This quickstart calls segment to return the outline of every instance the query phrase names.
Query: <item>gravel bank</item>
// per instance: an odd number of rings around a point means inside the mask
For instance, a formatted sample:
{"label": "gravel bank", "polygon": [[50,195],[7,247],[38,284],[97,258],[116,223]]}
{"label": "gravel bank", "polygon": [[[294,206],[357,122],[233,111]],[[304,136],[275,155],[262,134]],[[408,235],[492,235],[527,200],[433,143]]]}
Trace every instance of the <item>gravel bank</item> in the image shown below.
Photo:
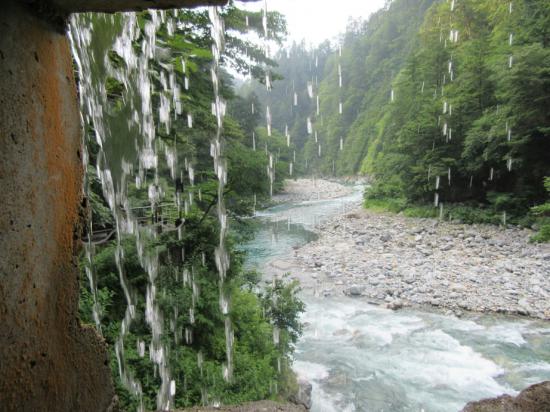
{"label": "gravel bank", "polygon": [[[466,311],[518,314],[550,320],[550,245],[535,245],[527,242],[533,231],[516,228],[503,228],[495,226],[454,224],[433,219],[414,219],[392,214],[373,213],[358,206],[345,216],[333,216],[318,227],[319,239],[297,250],[288,259],[271,261],[267,269],[274,274],[289,272],[300,280],[304,287],[324,296],[344,293],[350,296],[385,305],[394,309],[411,305],[429,305],[451,311],[458,315]],[[303,185],[300,190],[308,190]]]}
{"label": "gravel bank", "polygon": [[335,199],[350,194],[353,189],[336,182],[320,179],[298,179],[294,180],[287,180],[285,183],[285,188],[283,192],[274,196],[273,201],[277,203],[320,200]]}

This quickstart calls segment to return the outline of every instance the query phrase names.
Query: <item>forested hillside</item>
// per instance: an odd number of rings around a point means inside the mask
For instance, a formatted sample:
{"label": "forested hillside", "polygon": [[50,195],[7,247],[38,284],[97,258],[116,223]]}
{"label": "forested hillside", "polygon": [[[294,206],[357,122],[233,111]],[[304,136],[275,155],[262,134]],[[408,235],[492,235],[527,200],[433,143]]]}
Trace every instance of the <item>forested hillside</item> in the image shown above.
{"label": "forested hillside", "polygon": [[[291,134],[303,160],[302,170],[308,173],[345,175],[365,173],[375,181],[370,197],[400,199],[408,203],[431,203],[435,205],[465,203],[486,205],[492,212],[512,216],[524,215],[531,207],[545,200],[544,177],[550,174],[550,116],[547,108],[550,102],[550,4],[545,1],[466,0],[444,1],[418,0],[393,0],[367,21],[352,21],[339,41],[342,46],[325,44],[317,50],[307,50],[304,45],[298,45],[278,55],[279,70],[285,79],[276,83],[271,99],[283,95],[283,101],[268,102],[260,87],[244,87],[243,94],[255,90],[263,103],[279,108],[273,125],[283,131],[287,122],[292,125]],[[299,94],[298,108],[292,106],[292,92],[296,88]],[[313,84],[313,98],[307,98],[308,82]],[[308,133],[308,117],[312,119],[312,130]],[[318,95],[320,106],[317,114],[315,104]]]}

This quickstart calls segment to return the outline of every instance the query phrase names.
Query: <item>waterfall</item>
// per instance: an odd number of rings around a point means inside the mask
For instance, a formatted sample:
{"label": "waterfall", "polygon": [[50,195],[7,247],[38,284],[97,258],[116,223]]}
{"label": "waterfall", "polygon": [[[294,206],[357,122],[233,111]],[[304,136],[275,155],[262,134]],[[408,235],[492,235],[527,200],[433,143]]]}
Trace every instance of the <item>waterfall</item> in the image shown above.
{"label": "waterfall", "polygon": [[[93,125],[95,139],[98,146],[96,171],[101,183],[104,195],[114,217],[117,240],[115,256],[119,277],[127,304],[126,312],[122,322],[120,336],[115,345],[120,379],[130,392],[141,400],[142,396],[141,384],[134,377],[125,360],[124,340],[136,315],[136,292],[132,289],[124,270],[124,254],[121,242],[123,235],[135,232],[138,226],[130,211],[124,183],[131,168],[122,168],[122,172],[115,173],[112,162],[105,148],[112,136],[104,115],[104,107],[108,107],[107,94],[102,82],[110,75],[122,81],[126,87],[125,98],[134,114],[130,128],[141,131],[141,166],[152,167],[156,164],[156,156],[153,150],[154,130],[150,100],[151,93],[148,72],[148,61],[153,54],[156,28],[148,26],[147,35],[143,39],[142,44],[143,56],[136,55],[131,45],[137,39],[138,33],[136,14],[126,13],[121,17],[124,30],[116,38],[112,47],[125,59],[126,66],[117,71],[107,60],[103,61],[103,56],[96,56],[97,51],[91,46],[94,23],[90,15],[73,15],[70,22],[69,38],[80,79],[79,92],[83,126]],[[129,86],[132,76],[140,79],[141,87],[134,89]],[[87,172],[90,157],[85,148],[84,168]],[[140,95],[136,97],[130,93],[131,89],[139,91]],[[103,17],[113,23],[115,16]],[[99,77],[93,82],[92,73]],[[92,293],[97,293],[96,288],[92,286]],[[89,222],[87,227],[91,228],[93,222]],[[96,62],[103,62],[103,66],[99,66]],[[94,317],[98,317],[99,313],[94,313]],[[142,401],[139,410],[143,410]],[[89,261],[93,259],[90,254]],[[96,295],[93,300],[97,302]],[[87,253],[92,251],[88,248]]]}
{"label": "waterfall", "polygon": [[[150,342],[136,341],[137,355],[143,357],[147,354],[155,366],[154,372],[160,379],[156,403],[156,410],[169,410],[175,407],[176,382],[172,379],[169,362],[169,347],[164,328],[165,319],[169,320],[176,344],[183,333],[176,321],[180,310],[175,306],[165,314],[159,305],[159,295],[165,296],[165,290],[159,290],[159,249],[150,246],[162,231],[177,231],[178,239],[183,240],[183,217],[193,204],[194,165],[186,158],[184,168],[188,175],[189,189],[183,194],[184,171],[179,164],[175,142],[165,142],[157,137],[157,132],[170,135],[175,118],[186,117],[189,130],[193,127],[193,115],[189,107],[183,107],[180,83],[186,91],[191,87],[185,59],[178,57],[175,63],[157,39],[157,33],[164,27],[168,36],[175,34],[175,20],[165,12],[151,11],[148,18],[139,23],[136,13],[123,13],[114,15],[82,14],[72,16],[68,33],[79,76],[79,93],[83,127],[95,141],[97,149],[95,170],[114,220],[115,242],[115,261],[126,307],[115,349],[120,379],[129,392],[139,400],[138,410],[144,411],[142,386],[129,366],[126,358],[125,341],[138,314],[138,293],[125,270],[125,240],[130,237],[135,239],[139,262],[147,276],[143,317],[151,332]],[[211,143],[211,153],[218,182],[217,212],[220,229],[219,243],[214,253],[219,276],[220,309],[224,315],[227,361],[222,372],[226,380],[231,380],[233,333],[228,315],[229,303],[224,282],[229,266],[229,258],[225,244],[227,221],[223,195],[227,179],[227,168],[223,153],[223,120],[225,105],[220,95],[219,65],[224,43],[223,22],[217,9],[210,8],[214,61],[211,69],[214,94],[213,110],[217,121],[216,134]],[[93,299],[93,316],[97,329],[101,331],[101,308],[98,302],[97,284],[93,264],[93,223],[90,218],[87,225],[88,235],[85,247],[85,270]],[[185,328],[185,339],[188,344],[192,343],[195,306],[199,292],[192,268],[183,272],[184,285],[192,287],[192,305],[187,309],[190,326]],[[167,199],[159,169],[162,161],[170,172],[169,183],[176,188],[173,199]],[[121,84],[120,105],[113,108],[106,85],[112,79]],[[148,201],[147,207],[132,205],[127,191],[130,185],[143,192]],[[167,219],[163,215],[162,206],[177,209],[176,227],[165,227]],[[84,145],[84,169],[89,170],[91,156]],[[158,95],[158,111],[153,113],[153,95]],[[175,66],[180,64],[181,77],[178,84]],[[153,67],[158,75],[156,84],[151,77]],[[89,195],[89,182],[85,176],[85,194]],[[118,64],[112,61],[111,52],[120,60]],[[200,188],[197,196],[202,200]],[[143,216],[150,213],[151,220]],[[182,262],[186,258],[181,250]]]}
{"label": "waterfall", "polygon": [[225,317],[226,363],[223,368],[223,376],[226,381],[231,381],[233,369],[233,342],[234,338],[229,312],[229,298],[225,289],[225,282],[230,260],[225,244],[227,231],[227,214],[224,202],[224,192],[227,181],[227,164],[223,154],[223,119],[225,112],[225,102],[221,99],[219,73],[221,57],[224,49],[224,24],[217,7],[209,7],[209,15],[211,23],[211,34],[214,41],[212,45],[213,59],[213,64],[211,72],[214,91],[217,125],[215,138],[211,145],[211,155],[214,161],[214,171],[218,180],[217,211],[220,228],[219,243],[215,251],[215,258],[219,276],[219,293],[220,309]]}

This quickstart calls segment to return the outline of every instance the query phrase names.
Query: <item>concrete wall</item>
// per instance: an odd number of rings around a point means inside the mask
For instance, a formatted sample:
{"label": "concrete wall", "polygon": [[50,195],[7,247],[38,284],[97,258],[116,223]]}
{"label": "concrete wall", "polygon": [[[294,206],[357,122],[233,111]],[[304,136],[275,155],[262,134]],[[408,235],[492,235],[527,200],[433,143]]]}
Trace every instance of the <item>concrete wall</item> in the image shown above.
{"label": "concrete wall", "polygon": [[103,411],[108,409],[114,395],[105,345],[93,329],[81,327],[77,315],[79,274],[76,255],[79,243],[82,173],[80,120],[70,51],[66,37],[55,30],[14,1],[3,2],[0,14],[0,411]]}

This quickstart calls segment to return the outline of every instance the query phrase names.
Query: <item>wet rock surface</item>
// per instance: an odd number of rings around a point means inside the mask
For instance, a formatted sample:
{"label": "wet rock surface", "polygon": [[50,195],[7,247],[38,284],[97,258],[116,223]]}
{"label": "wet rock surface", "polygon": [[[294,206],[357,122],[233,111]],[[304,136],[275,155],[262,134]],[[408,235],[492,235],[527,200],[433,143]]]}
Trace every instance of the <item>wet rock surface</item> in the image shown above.
{"label": "wet rock surface", "polygon": [[312,384],[308,381],[304,379],[298,379],[298,391],[296,395],[290,399],[294,404],[304,406],[307,410],[311,409],[312,405],[312,392],[313,388]]}
{"label": "wet rock surface", "polygon": [[531,386],[524,390],[515,398],[508,395],[504,395],[497,398],[483,400],[476,402],[472,402],[466,405],[462,412],[543,412],[550,411],[550,380],[542,383]]}
{"label": "wet rock surface", "polygon": [[550,245],[539,245],[528,243],[533,231],[514,227],[506,228],[488,225],[468,225],[443,222],[433,219],[415,219],[393,214],[376,213],[363,209],[358,203],[355,209],[345,215],[328,218],[316,228],[320,239],[295,250],[288,259],[273,261],[267,269],[275,274],[289,272],[300,280],[305,288],[313,289],[320,296],[342,294],[371,303],[377,303],[396,310],[406,306],[430,305],[459,316],[465,311],[517,314],[550,320]]}

